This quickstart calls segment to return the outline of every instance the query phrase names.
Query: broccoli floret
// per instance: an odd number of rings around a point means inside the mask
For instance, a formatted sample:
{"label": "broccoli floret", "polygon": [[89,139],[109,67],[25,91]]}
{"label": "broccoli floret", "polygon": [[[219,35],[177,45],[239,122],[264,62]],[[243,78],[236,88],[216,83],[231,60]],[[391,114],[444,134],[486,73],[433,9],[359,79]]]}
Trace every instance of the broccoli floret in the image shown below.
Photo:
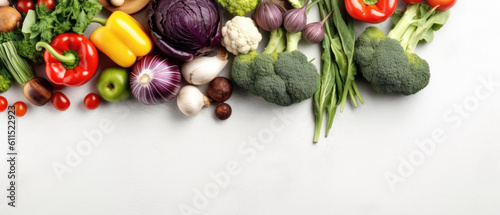
{"label": "broccoli floret", "polygon": [[9,73],[0,63],[0,93],[4,93],[5,92],[11,87],[12,83],[12,78]]}
{"label": "broccoli floret", "polygon": [[248,90],[253,93],[255,92],[254,87],[254,78],[253,70],[255,62],[255,58],[260,55],[255,51],[251,51],[246,54],[241,54],[236,56],[232,65],[231,74],[232,77],[238,85],[243,88]]}
{"label": "broccoli floret", "polygon": [[252,11],[256,8],[259,1],[260,0],[218,0],[218,1],[221,5],[223,7],[234,16],[244,16],[248,13]]}
{"label": "broccoli floret", "polygon": [[[283,106],[288,106],[294,103],[297,103],[312,97],[316,89],[319,79],[319,75],[315,66],[307,60],[307,57],[301,52],[296,50],[297,44],[300,39],[300,35],[290,35],[293,33],[284,33],[284,29],[280,28],[271,33],[270,41],[263,54],[260,55],[255,51],[245,54],[236,56],[233,63],[231,71],[232,78],[238,86],[248,90],[253,94],[262,97],[267,101]],[[285,46],[285,38],[289,38]],[[290,51],[283,52],[285,48]]]}
{"label": "broccoli floret", "polygon": [[375,91],[382,93],[392,93],[408,95],[417,93],[428,85],[430,78],[430,71],[429,64],[413,52],[414,48],[424,35],[422,31],[432,30],[431,27],[435,24],[441,25],[445,23],[449,16],[449,12],[436,12],[419,9],[420,4],[408,5],[407,10],[399,22],[390,33],[387,38],[382,31],[376,27],[368,27],[359,37],[356,42],[354,59],[360,75],[370,83]]}
{"label": "broccoli floret", "polygon": [[356,50],[354,59],[360,73],[372,86],[375,91],[382,93],[399,93],[407,95],[413,94],[426,87],[429,82],[430,74],[429,66],[426,61],[418,57],[416,54],[405,52],[399,41],[391,38],[381,37],[384,33],[376,27],[369,27],[365,32],[361,34],[356,43]]}
{"label": "broccoli floret", "polygon": [[290,52],[284,52],[279,54],[278,60],[274,63],[275,69],[276,74],[284,80],[286,84],[286,88],[291,100],[297,102],[305,100],[312,97],[311,96],[315,93],[319,78],[319,75],[315,66],[315,65],[308,61],[306,56],[301,52],[297,50]]}

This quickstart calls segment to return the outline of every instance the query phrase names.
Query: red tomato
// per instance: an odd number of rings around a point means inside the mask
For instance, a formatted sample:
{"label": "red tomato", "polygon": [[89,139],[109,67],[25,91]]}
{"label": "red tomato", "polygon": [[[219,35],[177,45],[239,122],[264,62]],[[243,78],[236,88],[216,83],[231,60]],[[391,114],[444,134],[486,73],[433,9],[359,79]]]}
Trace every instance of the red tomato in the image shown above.
{"label": "red tomato", "polygon": [[27,13],[29,9],[33,10],[35,9],[35,5],[33,0],[19,0],[16,5],[17,10],[21,13]]}
{"label": "red tomato", "polygon": [[13,106],[14,106],[14,112],[17,117],[21,117],[25,115],[27,111],[27,107],[25,103],[21,101],[16,101],[18,102],[15,102]]}
{"label": "red tomato", "polygon": [[53,0],[38,0],[37,5],[40,6],[43,4],[47,5],[46,6],[49,10],[53,10],[55,7],[55,1]]}
{"label": "red tomato", "polygon": [[443,11],[447,10],[454,6],[454,5],[456,2],[456,0],[427,0],[427,2],[431,7],[440,6],[435,10]]}
{"label": "red tomato", "polygon": [[421,2],[423,0],[404,0],[406,3],[413,4]]}
{"label": "red tomato", "polygon": [[56,92],[52,95],[51,102],[54,108],[58,109],[56,110],[64,111],[68,109],[70,105],[70,100],[61,92]]}
{"label": "red tomato", "polygon": [[8,105],[8,103],[6,98],[2,96],[0,96],[0,112],[2,112],[6,110]]}
{"label": "red tomato", "polygon": [[96,109],[100,104],[100,100],[99,96],[95,93],[89,93],[84,99],[84,105],[87,109],[92,110]]}

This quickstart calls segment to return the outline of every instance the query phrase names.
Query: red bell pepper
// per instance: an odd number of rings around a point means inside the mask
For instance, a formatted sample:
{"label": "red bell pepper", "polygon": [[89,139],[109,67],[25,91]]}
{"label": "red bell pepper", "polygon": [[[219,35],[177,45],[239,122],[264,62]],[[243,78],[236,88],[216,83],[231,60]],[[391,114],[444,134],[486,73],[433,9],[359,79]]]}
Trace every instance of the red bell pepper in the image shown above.
{"label": "red bell pepper", "polygon": [[404,0],[404,2],[411,4],[413,4],[421,2],[423,0]]}
{"label": "red bell pepper", "polygon": [[98,67],[98,53],[93,43],[88,39],[85,36],[74,33],[64,33],[55,37],[50,44],[50,45],[44,42],[39,42],[35,45],[37,49],[45,48],[44,58],[46,65],[46,73],[48,78],[53,84],[69,86],[73,87],[82,85],[90,80],[95,73]]}
{"label": "red bell pepper", "polygon": [[346,9],[350,16],[358,20],[370,23],[379,23],[384,21],[388,18],[395,12],[397,5],[398,0],[345,0]]}

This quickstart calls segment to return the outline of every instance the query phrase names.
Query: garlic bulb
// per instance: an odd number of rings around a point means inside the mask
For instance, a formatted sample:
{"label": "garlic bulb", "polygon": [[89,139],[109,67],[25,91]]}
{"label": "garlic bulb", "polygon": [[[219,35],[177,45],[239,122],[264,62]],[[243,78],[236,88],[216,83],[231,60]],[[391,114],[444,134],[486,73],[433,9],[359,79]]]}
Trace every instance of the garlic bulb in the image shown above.
{"label": "garlic bulb", "polygon": [[220,48],[216,56],[211,57],[203,56],[197,56],[191,61],[185,62],[181,68],[181,72],[185,80],[189,83],[196,85],[200,85],[205,84],[213,80],[222,70],[226,66],[228,62],[228,52],[224,48]]}
{"label": "garlic bulb", "polygon": [[110,0],[110,2],[113,6],[118,7],[122,6],[123,5],[125,1],[123,0]]}
{"label": "garlic bulb", "polygon": [[10,4],[11,3],[7,0],[0,0],[0,6],[9,6]]}
{"label": "garlic bulb", "polygon": [[182,88],[179,93],[177,99],[177,104],[181,112],[185,115],[189,117],[197,115],[204,106],[209,106],[211,101],[207,96],[203,95],[197,87],[191,85],[187,85]]}

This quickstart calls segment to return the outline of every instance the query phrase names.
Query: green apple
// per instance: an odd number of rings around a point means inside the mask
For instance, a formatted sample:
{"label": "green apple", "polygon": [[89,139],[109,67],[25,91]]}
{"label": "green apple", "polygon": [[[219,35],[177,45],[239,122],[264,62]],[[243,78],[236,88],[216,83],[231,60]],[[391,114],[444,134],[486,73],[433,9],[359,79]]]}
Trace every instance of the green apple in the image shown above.
{"label": "green apple", "polygon": [[99,94],[103,99],[109,102],[120,102],[128,98],[131,94],[130,86],[129,81],[129,73],[126,69],[118,67],[111,67],[102,71],[97,81],[96,87]]}

